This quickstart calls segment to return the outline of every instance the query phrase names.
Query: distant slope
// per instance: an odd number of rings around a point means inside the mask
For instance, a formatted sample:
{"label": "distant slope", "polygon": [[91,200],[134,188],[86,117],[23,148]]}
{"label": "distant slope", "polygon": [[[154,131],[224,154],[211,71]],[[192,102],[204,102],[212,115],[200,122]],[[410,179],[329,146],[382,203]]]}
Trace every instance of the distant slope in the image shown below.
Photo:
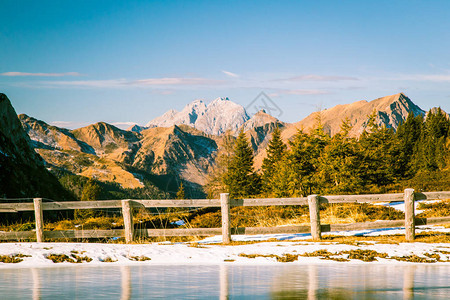
{"label": "distant slope", "polygon": [[94,124],[81,128],[72,131],[73,135],[79,140],[84,142],[92,147],[97,155],[101,155],[120,162],[129,163],[133,161],[135,153],[140,148],[139,139],[139,134],[135,132],[123,130],[104,122],[99,122]]}
{"label": "distant slope", "polygon": [[50,125],[44,122],[28,116],[25,113],[18,116],[26,133],[27,133],[31,140],[34,148],[54,149],[63,150],[72,150],[86,153],[95,154],[95,150],[86,143],[76,139],[72,132],[70,130]]}
{"label": "distant slope", "polygon": [[353,136],[359,136],[363,131],[367,123],[368,117],[371,113],[376,112],[377,121],[379,125],[384,125],[389,128],[397,129],[398,125],[407,118],[410,111],[417,115],[424,115],[425,113],[421,108],[416,105],[406,96],[402,93],[379,98],[369,102],[365,100],[343,105],[338,105],[328,109],[312,114],[300,121],[291,125],[283,131],[282,136],[285,140],[289,139],[295,134],[297,130],[302,128],[307,131],[314,127],[319,113],[325,131],[331,135],[338,133],[343,120],[348,118],[352,127],[350,134]]}
{"label": "distant slope", "polygon": [[215,140],[202,132],[185,125],[180,126],[162,127],[153,128],[142,131],[142,145],[135,157],[133,166],[137,167],[158,175],[171,174],[179,176],[190,182],[202,185],[206,183],[206,178],[209,170],[214,162],[215,154],[217,150],[217,144]]}
{"label": "distant slope", "polygon": [[138,139],[135,133],[124,131],[106,123],[98,123],[72,131],[47,124],[47,123],[25,115],[19,115],[22,126],[28,134],[36,151],[47,163],[50,168],[57,168],[67,171],[72,174],[93,178],[100,181],[106,182],[108,181],[117,183],[124,188],[138,188],[144,186],[139,175],[135,175],[124,168],[120,163],[129,160],[129,156],[133,154],[133,147],[137,148]]}
{"label": "distant slope", "polygon": [[51,198],[57,200],[73,200],[73,197],[63,188],[55,177],[46,170],[43,160],[34,151],[31,146],[31,142],[28,136],[23,129],[15,111],[6,95],[0,93],[0,197],[12,198],[29,197],[42,197]]}

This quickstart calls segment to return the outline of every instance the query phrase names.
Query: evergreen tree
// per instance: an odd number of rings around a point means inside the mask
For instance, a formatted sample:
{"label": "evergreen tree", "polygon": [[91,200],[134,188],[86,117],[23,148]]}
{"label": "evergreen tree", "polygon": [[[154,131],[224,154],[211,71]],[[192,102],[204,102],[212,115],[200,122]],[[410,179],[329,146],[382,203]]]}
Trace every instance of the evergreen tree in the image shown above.
{"label": "evergreen tree", "polygon": [[227,172],[225,174],[224,179],[227,189],[230,194],[230,197],[235,198],[242,198],[258,194],[260,191],[260,179],[253,168],[253,152],[242,129],[236,141],[233,155],[230,160]]}
{"label": "evergreen tree", "polygon": [[313,149],[310,136],[299,129],[292,141],[289,142],[290,146],[290,150],[283,158],[280,165],[276,166],[272,181],[273,183],[273,194],[279,196],[305,196],[311,192],[312,182],[312,177],[316,171],[313,158],[314,156]]}
{"label": "evergreen tree", "polygon": [[413,162],[415,154],[415,149],[417,149],[418,143],[421,137],[422,133],[423,123],[424,121],[422,115],[414,116],[413,112],[410,112],[405,122],[401,123],[397,129],[395,136],[397,141],[398,153],[399,155],[398,160],[398,164],[392,167],[396,167],[396,172],[400,178],[405,178],[412,177],[415,171],[412,167]]}
{"label": "evergreen tree", "polygon": [[361,136],[358,145],[358,150],[360,157],[360,165],[358,169],[363,183],[367,188],[378,187],[383,187],[394,182],[395,174],[395,168],[391,167],[397,164],[396,160],[398,157],[398,147],[395,146],[394,131],[383,126],[378,126],[376,122],[376,115],[374,111],[369,117],[367,126]]}
{"label": "evergreen tree", "polygon": [[443,170],[446,166],[446,158],[449,154],[449,149],[447,145],[447,140],[449,136],[450,125],[450,121],[447,115],[439,108],[434,112],[430,110],[427,114],[421,136],[420,141],[417,145],[414,160],[414,166],[416,170],[432,171]]}
{"label": "evergreen tree", "polygon": [[263,173],[262,178],[262,182],[263,188],[266,194],[270,195],[273,191],[274,179],[274,173],[276,168],[280,163],[282,159],[286,152],[287,147],[284,143],[281,138],[281,132],[277,125],[272,134],[272,138],[269,143],[267,147],[267,157],[263,159],[262,169]]}
{"label": "evergreen tree", "polygon": [[231,131],[228,131],[224,134],[222,142],[219,145],[218,153],[216,159],[216,165],[213,172],[208,178],[207,183],[204,188],[207,194],[209,199],[218,198],[219,194],[227,191],[227,185],[225,181],[225,177],[233,155],[235,143],[235,137],[231,135]]}
{"label": "evergreen tree", "polygon": [[184,183],[180,182],[179,188],[176,195],[176,199],[186,199],[185,195],[185,191],[183,185],[183,184]]}
{"label": "evergreen tree", "polygon": [[[81,201],[93,201],[98,200],[101,190],[100,186],[93,180],[89,180],[83,187],[82,193],[81,196]],[[74,211],[74,215],[76,219],[85,219],[102,215],[101,211],[96,211],[92,209],[80,209]]]}
{"label": "evergreen tree", "polygon": [[319,193],[322,188],[321,184],[320,171],[322,156],[324,150],[329,141],[329,137],[324,131],[320,118],[320,114],[318,114],[318,118],[316,120],[316,124],[310,135],[303,132],[303,130],[298,130],[297,134],[293,137],[293,140],[289,142],[290,146],[290,150],[284,162],[290,165],[283,167],[293,173],[286,175],[291,181],[289,184],[291,195],[304,196],[314,193]]}
{"label": "evergreen tree", "polygon": [[348,135],[351,129],[350,122],[347,118],[342,123],[340,132],[335,135],[324,150],[321,171],[321,177],[324,183],[325,190],[329,193],[333,193],[337,194],[342,193],[354,193],[359,191],[361,181],[356,171],[358,163],[358,155],[356,149],[356,140]]}

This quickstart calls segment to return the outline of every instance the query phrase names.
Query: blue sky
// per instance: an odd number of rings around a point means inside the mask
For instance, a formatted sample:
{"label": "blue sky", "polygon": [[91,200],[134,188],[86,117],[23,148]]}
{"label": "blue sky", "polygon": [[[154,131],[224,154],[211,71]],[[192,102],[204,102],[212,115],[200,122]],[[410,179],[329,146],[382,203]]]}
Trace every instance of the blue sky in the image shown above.
{"label": "blue sky", "polygon": [[179,110],[195,99],[204,99],[207,103],[218,97],[227,97],[245,107],[263,90],[283,112],[279,119],[289,122],[299,121],[313,111],[360,100],[372,100],[379,97],[403,92],[424,110],[438,105],[450,112],[450,1],[81,1],[35,1],[1,0],[2,24],[0,31],[0,91],[6,93],[17,111],[60,126],[74,128],[102,120],[125,127],[128,121],[143,125],[171,108]]}

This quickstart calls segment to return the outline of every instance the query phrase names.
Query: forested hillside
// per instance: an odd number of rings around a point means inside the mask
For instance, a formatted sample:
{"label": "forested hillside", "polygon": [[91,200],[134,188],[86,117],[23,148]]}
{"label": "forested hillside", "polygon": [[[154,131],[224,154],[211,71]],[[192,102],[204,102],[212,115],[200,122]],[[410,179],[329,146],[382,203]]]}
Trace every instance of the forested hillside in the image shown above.
{"label": "forested hillside", "polygon": [[[276,197],[305,196],[311,194],[341,194],[380,193],[400,191],[407,187],[414,188],[419,191],[450,190],[450,120],[448,115],[439,108],[430,110],[424,118],[421,114],[416,116],[411,112],[405,121],[398,126],[397,130],[376,124],[376,113],[371,114],[363,132],[358,138],[350,135],[352,128],[348,119],[342,121],[340,132],[332,136],[326,134],[319,113],[314,128],[309,133],[299,130],[286,146],[278,129],[274,134],[266,150],[267,154],[262,166],[262,174],[256,174],[253,168],[253,158],[248,142],[242,133],[238,138],[230,158],[222,161],[222,175],[215,179],[216,186],[215,193],[219,191],[230,192],[232,196],[239,197],[261,196]],[[217,182],[222,184],[217,189]]]}

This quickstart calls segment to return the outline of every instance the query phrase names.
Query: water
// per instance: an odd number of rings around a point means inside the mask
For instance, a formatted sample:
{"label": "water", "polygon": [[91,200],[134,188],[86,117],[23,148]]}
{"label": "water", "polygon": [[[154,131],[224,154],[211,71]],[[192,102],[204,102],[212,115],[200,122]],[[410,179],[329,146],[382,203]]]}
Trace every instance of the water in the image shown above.
{"label": "water", "polygon": [[211,266],[102,266],[92,267],[88,266],[30,269],[5,269],[0,271],[0,299],[168,299],[448,299],[450,291],[450,266],[418,265],[349,265],[345,264],[335,265],[302,265],[286,264],[274,266],[240,266],[230,263],[229,265]]}

